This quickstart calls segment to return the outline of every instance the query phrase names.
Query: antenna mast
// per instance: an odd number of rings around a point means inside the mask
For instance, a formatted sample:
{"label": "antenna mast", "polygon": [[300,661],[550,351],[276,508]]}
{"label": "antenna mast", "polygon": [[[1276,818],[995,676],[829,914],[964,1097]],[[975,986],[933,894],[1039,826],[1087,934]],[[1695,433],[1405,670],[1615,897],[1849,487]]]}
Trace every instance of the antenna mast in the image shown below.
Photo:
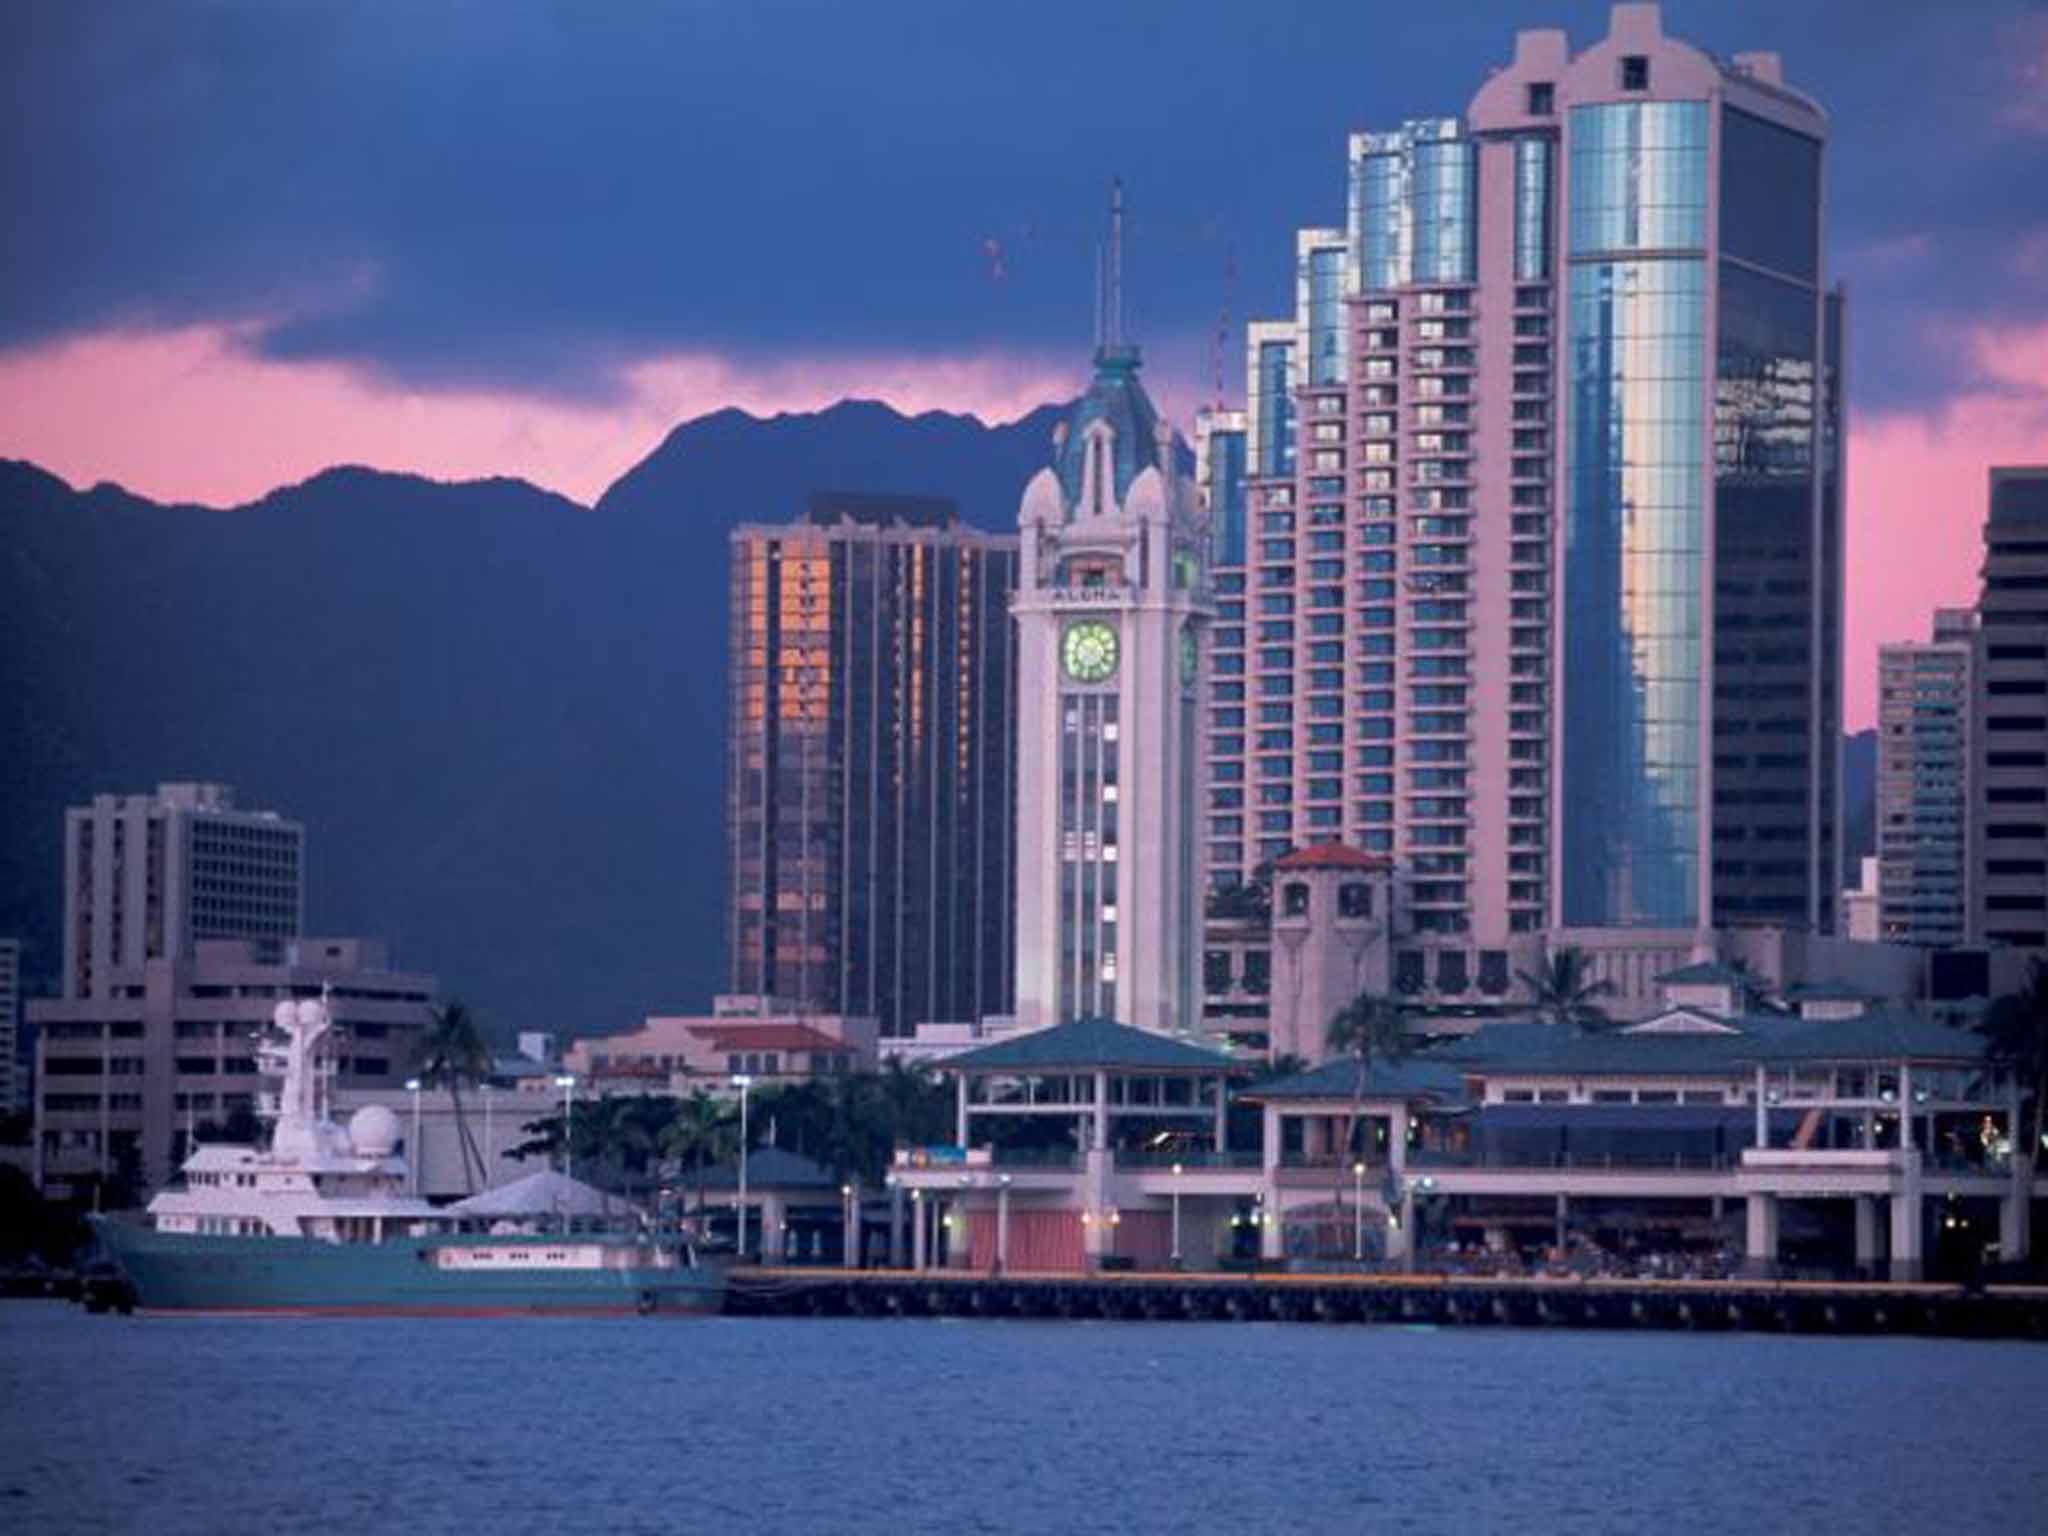
{"label": "antenna mast", "polygon": [[1120,176],[1112,182],[1110,256],[1107,285],[1105,345],[1110,348],[1121,347],[1123,340],[1122,283],[1123,206]]}

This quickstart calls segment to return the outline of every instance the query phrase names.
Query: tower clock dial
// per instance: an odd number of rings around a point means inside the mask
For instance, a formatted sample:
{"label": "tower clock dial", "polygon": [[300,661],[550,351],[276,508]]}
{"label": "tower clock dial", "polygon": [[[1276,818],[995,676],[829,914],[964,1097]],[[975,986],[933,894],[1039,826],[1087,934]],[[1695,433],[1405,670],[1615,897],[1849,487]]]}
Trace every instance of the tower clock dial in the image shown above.
{"label": "tower clock dial", "polygon": [[1116,629],[1109,624],[1094,619],[1070,623],[1064,630],[1062,641],[1062,660],[1067,675],[1076,682],[1101,683],[1114,676],[1118,662],[1118,638]]}

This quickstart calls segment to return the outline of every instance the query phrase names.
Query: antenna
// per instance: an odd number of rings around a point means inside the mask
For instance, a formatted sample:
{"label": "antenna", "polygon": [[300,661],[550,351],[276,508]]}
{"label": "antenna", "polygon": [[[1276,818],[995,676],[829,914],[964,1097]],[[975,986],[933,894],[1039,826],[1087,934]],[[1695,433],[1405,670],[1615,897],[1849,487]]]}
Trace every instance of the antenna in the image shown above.
{"label": "antenna", "polygon": [[1224,385],[1225,360],[1230,344],[1230,327],[1231,305],[1236,275],[1234,246],[1226,244],[1223,301],[1219,311],[1212,358],[1215,407],[1219,411],[1225,408],[1226,400]]}
{"label": "antenna", "polygon": [[1104,294],[1105,258],[1102,244],[1098,240],[1094,252],[1094,288],[1093,343],[1096,350],[1100,351],[1104,344],[1105,318]]}
{"label": "antenna", "polygon": [[1122,345],[1122,273],[1123,207],[1120,177],[1112,179],[1110,259],[1107,282],[1105,346],[1114,348]]}

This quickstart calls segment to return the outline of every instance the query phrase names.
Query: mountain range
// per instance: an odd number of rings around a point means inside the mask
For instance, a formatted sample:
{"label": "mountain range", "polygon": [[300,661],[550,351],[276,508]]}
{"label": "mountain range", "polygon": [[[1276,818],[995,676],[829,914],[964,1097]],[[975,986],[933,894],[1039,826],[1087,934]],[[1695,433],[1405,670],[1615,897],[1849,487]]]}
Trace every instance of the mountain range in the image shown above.
{"label": "mountain range", "polygon": [[[1009,529],[1026,479],[1047,460],[1057,405],[1001,427],[936,412],[909,419],[875,402],[845,402],[820,412],[759,419],[731,409],[684,423],[588,507],[512,478],[453,483],[340,467],[237,508],[157,504],[107,484],[80,491],[30,464],[0,461],[0,933],[24,937],[29,978],[51,986],[60,967],[62,809],[102,792],[143,792],[168,779],[213,779],[234,785],[242,806],[277,809],[306,823],[309,932],[383,935],[401,966],[431,971],[494,1026],[592,1033],[628,1028],[647,1012],[697,1010],[722,986],[723,760],[729,530],[745,522],[789,522],[821,488],[952,496],[970,525]],[[1848,854],[1868,847],[1873,737],[1847,743]]]}
{"label": "mountain range", "polygon": [[759,419],[731,409],[684,423],[588,507],[514,479],[448,483],[340,467],[237,508],[157,504],[107,484],[81,491],[30,464],[0,460],[0,929],[26,939],[25,970],[50,985],[60,968],[62,809],[102,792],[136,793],[177,778],[231,783],[242,806],[278,809],[307,825],[307,930],[386,936],[400,966],[431,971],[494,1026],[592,1033],[631,1027],[647,1012],[697,1010],[722,988],[723,764],[728,532],[743,522],[790,522],[816,489],[916,492],[953,497],[971,525],[1012,528],[1024,482],[1048,459],[1056,406],[1000,427],[937,412],[909,418],[873,402],[845,402],[820,412]]}

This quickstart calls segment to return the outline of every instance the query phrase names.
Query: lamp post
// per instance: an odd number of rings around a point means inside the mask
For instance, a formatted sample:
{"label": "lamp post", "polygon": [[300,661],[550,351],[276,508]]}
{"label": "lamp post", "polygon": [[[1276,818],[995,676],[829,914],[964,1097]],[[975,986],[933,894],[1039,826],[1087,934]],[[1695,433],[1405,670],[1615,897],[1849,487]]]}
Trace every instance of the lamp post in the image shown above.
{"label": "lamp post", "polygon": [[421,1138],[421,1100],[422,1082],[418,1077],[406,1079],[405,1086],[412,1096],[412,1136],[408,1148],[408,1160],[410,1164],[411,1194],[417,1199],[420,1190]]}
{"label": "lamp post", "polygon": [[1183,1172],[1183,1164],[1177,1162],[1172,1165],[1173,1182],[1171,1201],[1171,1263],[1177,1270],[1182,1262],[1181,1229],[1181,1179]]}
{"label": "lamp post", "polygon": [[745,1261],[748,1220],[748,1155],[749,1151],[748,1112],[749,1091],[753,1078],[748,1074],[741,1073],[731,1076],[731,1084],[738,1088],[740,1095],[741,1143],[738,1160],[736,1221],[736,1250],[741,1261]]}
{"label": "lamp post", "polygon": [[841,1184],[842,1206],[842,1267],[857,1269],[861,1234],[858,1210],[854,1198],[854,1187],[850,1181]]}
{"label": "lamp post", "polygon": [[1354,1261],[1362,1266],[1363,1260],[1364,1215],[1362,1201],[1365,1164],[1362,1159],[1353,1164],[1355,1186],[1354,1195]]}
{"label": "lamp post", "polygon": [[556,1076],[554,1084],[563,1090],[563,1171],[565,1179],[571,1177],[572,1163],[574,1089],[577,1078],[572,1074],[565,1073]]}

